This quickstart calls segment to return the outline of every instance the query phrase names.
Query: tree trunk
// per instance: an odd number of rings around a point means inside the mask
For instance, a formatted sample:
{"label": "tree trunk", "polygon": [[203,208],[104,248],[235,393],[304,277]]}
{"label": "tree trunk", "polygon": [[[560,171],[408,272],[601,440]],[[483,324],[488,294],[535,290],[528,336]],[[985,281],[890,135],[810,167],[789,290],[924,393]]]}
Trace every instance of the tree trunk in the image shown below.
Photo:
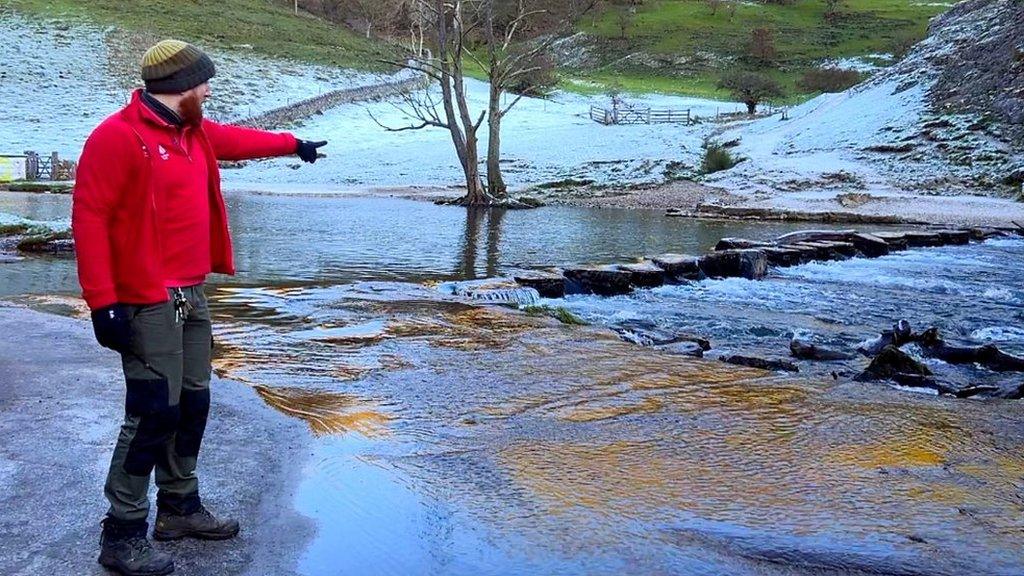
{"label": "tree trunk", "polygon": [[748,110],[748,114],[753,115],[756,113],[756,109],[757,103],[756,101],[749,101],[749,100],[745,102],[746,105]]}
{"label": "tree trunk", "polygon": [[502,200],[507,198],[507,187],[503,179],[500,162],[501,158],[501,123],[502,119],[501,102],[502,90],[491,81],[488,120],[489,133],[488,139],[487,175],[488,191],[493,199]]}

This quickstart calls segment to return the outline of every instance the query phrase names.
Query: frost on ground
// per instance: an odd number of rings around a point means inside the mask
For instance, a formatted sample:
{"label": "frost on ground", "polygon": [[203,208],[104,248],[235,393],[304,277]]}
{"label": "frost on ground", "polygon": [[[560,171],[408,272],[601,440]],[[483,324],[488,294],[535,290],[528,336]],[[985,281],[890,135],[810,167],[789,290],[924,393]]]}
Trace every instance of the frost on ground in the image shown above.
{"label": "frost on ground", "polygon": [[[913,49],[902,61],[844,93],[823,95],[788,111],[788,120],[777,115],[727,130],[720,136],[723,141],[740,139],[737,154],[747,159],[734,169],[708,177],[707,182],[761,200],[784,204],[788,200],[804,209],[807,202],[834,199],[837,191],[865,190],[882,198],[909,194],[941,195],[970,193],[1007,194],[1024,178],[1024,152],[1019,145],[1024,117],[1024,102],[1019,95],[1024,88],[1024,41],[1024,5],[1012,0],[969,0],[933,21],[929,37]],[[957,100],[949,96],[963,93]]]}
{"label": "frost on ground", "polygon": [[[657,183],[682,174],[690,174],[700,159],[702,139],[711,129],[711,124],[683,125],[678,124],[606,126],[590,121],[588,114],[590,104],[607,104],[606,99],[559,92],[549,99],[523,98],[502,122],[502,161],[507,184],[515,188],[569,181],[609,185],[622,184]],[[464,186],[460,167],[447,130],[434,128],[397,132],[384,129],[375,120],[393,129],[417,123],[406,114],[404,105],[398,100],[340,107],[310,119],[293,129],[299,137],[328,139],[331,143],[325,150],[329,161],[300,169],[294,158],[252,162],[238,170],[224,171],[225,180],[230,186],[272,190],[279,190],[283,182],[294,191],[332,191],[369,187]],[[703,118],[714,116],[718,110],[734,110],[736,105],[700,99],[654,95],[626,98],[632,104],[660,109],[688,110]],[[475,111],[485,110],[489,90],[485,83],[467,79],[470,107]],[[481,159],[486,157],[486,123],[481,129]],[[293,172],[281,172],[286,166],[297,169]]]}
{"label": "frost on ground", "polygon": [[[0,8],[0,61],[5,63],[0,72],[0,154],[17,154],[31,149],[46,154],[56,150],[63,158],[77,158],[88,135],[96,125],[127,102],[132,88],[142,83],[137,78],[137,61],[154,38],[129,34],[119,29],[26,18]],[[283,106],[329,91],[378,83],[383,79],[377,75],[342,69],[263,58],[248,54],[240,46],[240,53],[208,50],[217,65],[217,75],[212,83],[213,99],[209,102],[208,115],[219,120],[238,119]]]}

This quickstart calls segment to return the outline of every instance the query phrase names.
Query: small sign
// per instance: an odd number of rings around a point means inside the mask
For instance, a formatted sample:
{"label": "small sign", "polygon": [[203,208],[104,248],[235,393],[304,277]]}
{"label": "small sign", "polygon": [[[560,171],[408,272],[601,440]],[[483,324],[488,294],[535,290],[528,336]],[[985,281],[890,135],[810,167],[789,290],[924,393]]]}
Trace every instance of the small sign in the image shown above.
{"label": "small sign", "polygon": [[24,180],[26,177],[26,164],[24,156],[13,156],[11,157],[0,157],[0,182],[10,182],[16,180]]}

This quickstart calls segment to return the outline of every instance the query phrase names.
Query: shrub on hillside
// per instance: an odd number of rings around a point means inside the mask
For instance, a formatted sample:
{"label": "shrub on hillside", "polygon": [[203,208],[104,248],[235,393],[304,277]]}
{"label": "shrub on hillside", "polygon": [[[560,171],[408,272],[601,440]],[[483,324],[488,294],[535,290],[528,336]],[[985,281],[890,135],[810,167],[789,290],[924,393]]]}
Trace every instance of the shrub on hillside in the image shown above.
{"label": "shrub on hillside", "polygon": [[704,144],[704,156],[701,168],[702,173],[707,174],[730,169],[739,163],[739,159],[735,158],[730,151],[726,147],[719,143],[714,141],[706,141]]}
{"label": "shrub on hillside", "polygon": [[819,68],[805,72],[797,85],[806,92],[817,92],[828,93],[841,92],[857,84],[861,79],[860,73],[856,71],[837,68]]}

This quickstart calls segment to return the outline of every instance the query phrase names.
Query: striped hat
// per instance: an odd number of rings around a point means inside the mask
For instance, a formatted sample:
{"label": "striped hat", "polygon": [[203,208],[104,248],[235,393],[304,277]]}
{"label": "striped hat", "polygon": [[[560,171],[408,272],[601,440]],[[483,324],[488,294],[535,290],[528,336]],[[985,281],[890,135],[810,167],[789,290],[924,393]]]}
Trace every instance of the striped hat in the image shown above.
{"label": "striped hat", "polygon": [[181,41],[168,39],[158,43],[146,51],[141,61],[141,75],[149,93],[179,93],[187,91],[206,82],[215,75],[215,68],[211,59],[197,47]]}

